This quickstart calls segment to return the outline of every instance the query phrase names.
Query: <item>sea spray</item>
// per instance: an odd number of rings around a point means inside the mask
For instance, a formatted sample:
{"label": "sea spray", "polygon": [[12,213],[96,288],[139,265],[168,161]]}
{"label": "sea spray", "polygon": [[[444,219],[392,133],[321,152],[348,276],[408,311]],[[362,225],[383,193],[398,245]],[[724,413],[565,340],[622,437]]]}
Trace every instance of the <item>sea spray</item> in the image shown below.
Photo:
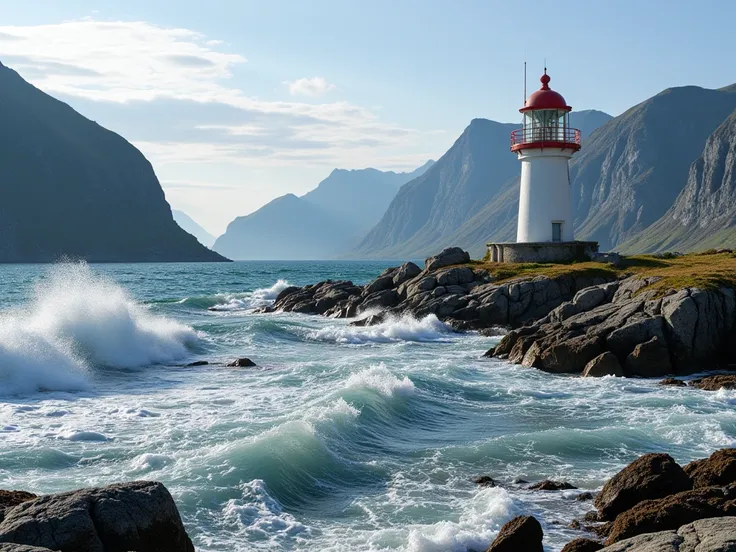
{"label": "sea spray", "polygon": [[[247,310],[251,310],[269,305],[274,302],[280,293],[289,286],[289,282],[280,278],[273,286],[266,288],[259,288],[252,292],[248,292],[240,294],[222,294],[215,296],[214,304],[208,306],[208,310],[213,311],[234,312]],[[186,299],[185,303],[194,300]]]}
{"label": "sea spray", "polygon": [[51,267],[47,278],[36,285],[32,300],[23,308],[0,313],[0,394],[12,394],[54,390],[73,391],[87,388],[89,370],[94,367],[131,368],[172,361],[187,356],[188,346],[198,342],[196,332],[181,323],[153,314],[130,298],[122,287],[95,273],[84,263],[61,263]]}
{"label": "sea spray", "polygon": [[398,317],[389,317],[383,322],[374,326],[353,326],[342,324],[325,327],[307,334],[308,339],[346,344],[382,343],[408,341],[413,342],[426,342],[447,340],[453,332],[450,328],[438,319],[436,315],[432,314],[418,320],[409,314]]}

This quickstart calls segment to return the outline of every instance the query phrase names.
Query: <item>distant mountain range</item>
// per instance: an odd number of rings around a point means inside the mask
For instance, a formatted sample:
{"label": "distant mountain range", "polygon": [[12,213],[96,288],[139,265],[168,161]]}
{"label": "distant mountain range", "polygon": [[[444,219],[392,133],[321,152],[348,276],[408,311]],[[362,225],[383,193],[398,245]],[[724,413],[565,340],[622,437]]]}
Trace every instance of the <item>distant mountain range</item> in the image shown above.
{"label": "distant mountain range", "polygon": [[430,161],[409,173],[384,172],[375,169],[351,170],[336,169],[313,190],[301,197],[290,194],[277,198],[253,213],[236,219],[230,223],[225,233],[216,240],[213,249],[232,259],[307,260],[334,258],[359,241],[372,226],[376,224],[402,185],[424,173],[434,162]]}
{"label": "distant mountain range", "polygon": [[225,261],[222,256],[207,249],[175,223],[169,206],[151,165],[139,151],[123,138],[87,119],[65,104],[42,92],[25,81],[14,71],[0,64],[0,262],[54,262],[64,257],[99,262],[150,261]]}
{"label": "distant mountain range", "polygon": [[203,245],[209,248],[211,248],[214,243],[216,238],[208,232],[188,215],[182,211],[178,210],[172,210],[173,217],[176,223],[184,230],[195,237]]}

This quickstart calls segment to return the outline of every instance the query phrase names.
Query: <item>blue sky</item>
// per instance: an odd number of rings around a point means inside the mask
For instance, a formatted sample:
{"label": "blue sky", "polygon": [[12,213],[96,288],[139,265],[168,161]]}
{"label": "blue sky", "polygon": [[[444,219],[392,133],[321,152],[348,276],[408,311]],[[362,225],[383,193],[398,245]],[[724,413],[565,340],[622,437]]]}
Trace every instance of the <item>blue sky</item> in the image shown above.
{"label": "blue sky", "polygon": [[336,167],[408,170],[443,154],[473,117],[484,117],[506,122],[518,121],[522,97],[522,65],[528,60],[530,88],[537,86],[545,57],[555,87],[575,109],[596,108],[615,115],[668,87],[690,84],[713,88],[736,82],[736,42],[732,37],[736,1],[594,0],[504,2],[488,0],[370,0],[257,1],[253,0],[168,1],[0,0],[0,61],[18,70],[26,79],[133,142],[152,162],[172,206],[187,212],[216,235],[236,216],[246,214],[284,193],[305,193]]}

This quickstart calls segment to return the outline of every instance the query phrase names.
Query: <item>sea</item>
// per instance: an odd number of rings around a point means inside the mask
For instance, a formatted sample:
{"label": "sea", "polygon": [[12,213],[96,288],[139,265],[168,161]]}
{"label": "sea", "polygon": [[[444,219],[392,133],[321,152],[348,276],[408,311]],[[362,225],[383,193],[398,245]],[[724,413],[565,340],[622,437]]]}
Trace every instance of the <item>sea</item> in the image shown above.
{"label": "sea", "polygon": [[[137,479],[162,481],[173,494],[193,543],[199,551],[483,551],[504,523],[518,514],[534,515],[543,523],[546,551],[556,551],[581,533],[567,526],[593,506],[575,499],[582,491],[599,489],[609,477],[642,453],[666,451],[682,464],[736,443],[736,391],[713,392],[658,386],[656,381],[553,375],[481,356],[502,337],[454,333],[436,318],[396,317],[374,327],[353,327],[348,321],[296,314],[256,314],[254,309],[270,304],[282,288],[331,278],[367,283],[390,265],[385,262],[240,262],[219,264],[0,265],[0,488],[50,493]],[[573,483],[579,490],[552,492],[527,490],[527,483],[549,478]],[[228,368],[224,364],[241,356],[254,360],[257,368]],[[482,488],[472,481],[482,475],[492,476],[499,486]],[[206,366],[186,366],[194,361],[209,361]]]}

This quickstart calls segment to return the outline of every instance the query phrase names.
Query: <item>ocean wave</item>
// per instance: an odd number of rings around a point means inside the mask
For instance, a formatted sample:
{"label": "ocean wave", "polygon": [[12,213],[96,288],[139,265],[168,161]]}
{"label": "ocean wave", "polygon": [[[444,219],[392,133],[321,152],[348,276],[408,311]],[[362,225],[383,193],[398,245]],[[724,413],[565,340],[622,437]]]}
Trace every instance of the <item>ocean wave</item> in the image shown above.
{"label": "ocean wave", "polygon": [[33,298],[25,308],[0,313],[0,388],[5,395],[41,391],[77,391],[87,388],[90,367],[132,368],[179,359],[187,355],[189,347],[198,341],[195,330],[172,320],[151,314],[146,308],[134,302],[120,286],[96,274],[84,263],[66,263],[54,265],[47,278],[36,286]]}
{"label": "ocean wave", "polygon": [[214,297],[214,303],[207,308],[211,311],[222,311],[227,312],[249,310],[261,307],[267,306],[274,302],[280,293],[290,285],[288,281],[280,279],[272,286],[268,288],[261,288],[254,291],[240,294],[221,294]]}
{"label": "ocean wave", "polygon": [[376,391],[386,397],[391,397],[397,395],[409,395],[414,393],[415,389],[414,383],[406,376],[400,379],[390,372],[383,363],[377,365],[351,375],[345,383],[346,389],[368,389]]}
{"label": "ocean wave", "polygon": [[421,319],[417,319],[410,315],[404,315],[400,317],[390,317],[379,325],[365,327],[344,325],[332,325],[308,333],[307,338],[314,340],[332,342],[343,344],[385,343],[406,341],[417,342],[445,341],[453,333],[452,329],[439,320],[436,315],[432,314]]}

